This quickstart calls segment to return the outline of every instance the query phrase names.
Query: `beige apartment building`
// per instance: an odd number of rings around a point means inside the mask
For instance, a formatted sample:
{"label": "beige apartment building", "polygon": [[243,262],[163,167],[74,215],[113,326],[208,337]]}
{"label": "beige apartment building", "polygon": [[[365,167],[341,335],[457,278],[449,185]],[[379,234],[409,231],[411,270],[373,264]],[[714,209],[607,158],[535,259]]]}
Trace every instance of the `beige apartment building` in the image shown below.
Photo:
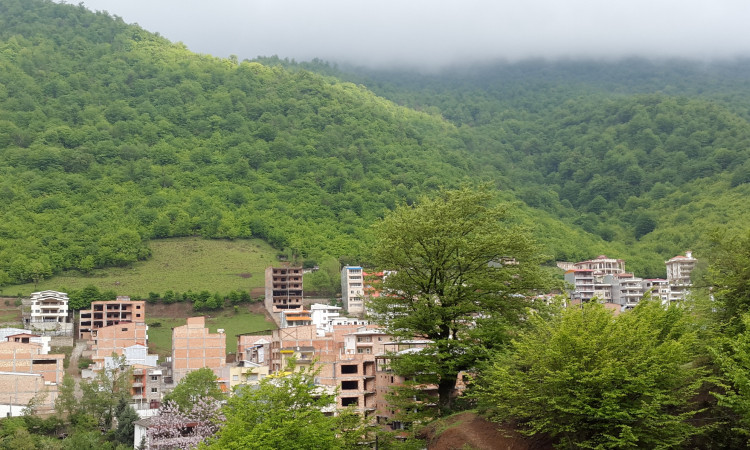
{"label": "beige apartment building", "polygon": [[145,301],[131,301],[129,297],[122,296],[113,301],[98,301],[92,302],[90,309],[80,311],[79,328],[79,339],[86,340],[91,338],[92,331],[107,326],[116,325],[125,322],[134,322],[145,323]]}
{"label": "beige apartment building", "polygon": [[217,333],[210,333],[205,326],[205,317],[192,317],[187,319],[187,325],[173,328],[172,341],[172,373],[173,383],[177,384],[188,372],[205,367],[211,368],[220,380],[228,384],[228,367],[226,363],[226,335],[221,328]]}

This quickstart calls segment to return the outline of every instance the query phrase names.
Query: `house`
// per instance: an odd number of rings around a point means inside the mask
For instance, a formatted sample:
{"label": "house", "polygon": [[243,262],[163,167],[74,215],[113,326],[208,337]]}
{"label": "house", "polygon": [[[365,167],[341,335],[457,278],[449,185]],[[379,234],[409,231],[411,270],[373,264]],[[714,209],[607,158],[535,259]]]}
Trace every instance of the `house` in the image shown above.
{"label": "house", "polygon": [[299,309],[301,310],[282,310],[280,314],[281,318],[281,322],[280,327],[284,328],[292,326],[311,325],[312,321],[311,312],[307,310]]}
{"label": "house", "polygon": [[52,338],[49,336],[43,336],[24,329],[14,328],[7,327],[9,328],[0,328],[0,341],[16,342],[41,344],[42,348],[42,353],[45,354],[49,353],[50,349],[50,343]]}
{"label": "house", "polygon": [[62,335],[69,335],[73,329],[73,323],[70,321],[68,305],[69,299],[66,293],[49,290],[32,293],[30,297],[31,308],[26,324],[31,330],[50,331],[55,331]]}

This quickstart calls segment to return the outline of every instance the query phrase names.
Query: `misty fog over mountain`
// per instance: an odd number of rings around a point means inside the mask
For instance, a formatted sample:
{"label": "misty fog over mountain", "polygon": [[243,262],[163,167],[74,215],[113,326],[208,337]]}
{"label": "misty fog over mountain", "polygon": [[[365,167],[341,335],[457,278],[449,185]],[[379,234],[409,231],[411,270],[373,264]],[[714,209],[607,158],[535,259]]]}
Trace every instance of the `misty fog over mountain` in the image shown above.
{"label": "misty fog over mountain", "polygon": [[174,0],[86,0],[82,3],[89,9],[105,11],[176,41],[184,42],[192,51],[226,57],[233,54],[243,59],[274,55],[299,60],[321,59],[364,66],[403,66],[435,68],[451,64],[502,59],[512,61],[530,58],[614,58],[631,57],[722,59],[750,55],[750,31],[745,22],[750,15],[750,3],[740,0],[719,0],[602,2],[537,0],[518,2],[481,0],[439,1],[414,0],[407,2],[391,0],[352,2],[340,0],[325,0],[316,2],[253,0],[180,1]]}

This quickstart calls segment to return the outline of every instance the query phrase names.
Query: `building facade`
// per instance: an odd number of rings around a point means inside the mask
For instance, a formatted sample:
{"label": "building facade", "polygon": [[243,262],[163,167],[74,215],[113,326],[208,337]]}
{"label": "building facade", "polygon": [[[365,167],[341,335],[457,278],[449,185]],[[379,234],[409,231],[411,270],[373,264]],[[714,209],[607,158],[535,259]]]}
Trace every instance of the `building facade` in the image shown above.
{"label": "building facade", "polygon": [[191,371],[206,367],[211,368],[222,383],[228,383],[228,370],[226,362],[226,335],[222,329],[217,330],[217,333],[211,333],[205,326],[205,317],[192,317],[187,319],[187,325],[173,328],[172,341],[172,375],[173,383],[176,384]]}
{"label": "building facade", "polygon": [[67,334],[72,332],[73,324],[69,317],[69,309],[68,305],[69,299],[66,293],[49,290],[31,293],[30,302],[31,306],[27,326],[33,330],[52,331],[57,331],[61,334]]}
{"label": "building facade", "polygon": [[136,322],[145,323],[145,301],[131,301],[129,297],[119,297],[115,301],[98,301],[92,302],[90,309],[80,311],[78,339],[91,339],[92,331],[107,326],[115,325],[125,322]]}
{"label": "building facade", "polygon": [[670,287],[670,301],[679,301],[685,299],[690,292],[691,282],[691,274],[698,260],[693,257],[691,251],[687,251],[685,255],[678,255],[665,262],[667,273],[667,280]]}
{"label": "building facade", "polygon": [[362,267],[358,266],[347,266],[342,267],[341,276],[342,300],[344,309],[351,315],[360,316],[365,315],[364,273]]}
{"label": "building facade", "polygon": [[267,267],[265,274],[265,305],[267,310],[272,313],[278,313],[283,310],[300,310],[303,306],[303,271],[302,267]]}

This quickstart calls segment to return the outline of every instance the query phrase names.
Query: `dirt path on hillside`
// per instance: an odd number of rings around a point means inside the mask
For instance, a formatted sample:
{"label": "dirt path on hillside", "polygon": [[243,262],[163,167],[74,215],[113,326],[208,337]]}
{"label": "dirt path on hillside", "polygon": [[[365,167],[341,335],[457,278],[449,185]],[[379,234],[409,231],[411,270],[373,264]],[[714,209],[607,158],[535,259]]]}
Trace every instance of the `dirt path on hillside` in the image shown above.
{"label": "dirt path on hillside", "polygon": [[87,346],[86,342],[77,342],[71,354],[68,367],[65,372],[69,374],[76,378],[80,378],[79,374],[78,363],[81,356],[84,350],[86,350]]}

